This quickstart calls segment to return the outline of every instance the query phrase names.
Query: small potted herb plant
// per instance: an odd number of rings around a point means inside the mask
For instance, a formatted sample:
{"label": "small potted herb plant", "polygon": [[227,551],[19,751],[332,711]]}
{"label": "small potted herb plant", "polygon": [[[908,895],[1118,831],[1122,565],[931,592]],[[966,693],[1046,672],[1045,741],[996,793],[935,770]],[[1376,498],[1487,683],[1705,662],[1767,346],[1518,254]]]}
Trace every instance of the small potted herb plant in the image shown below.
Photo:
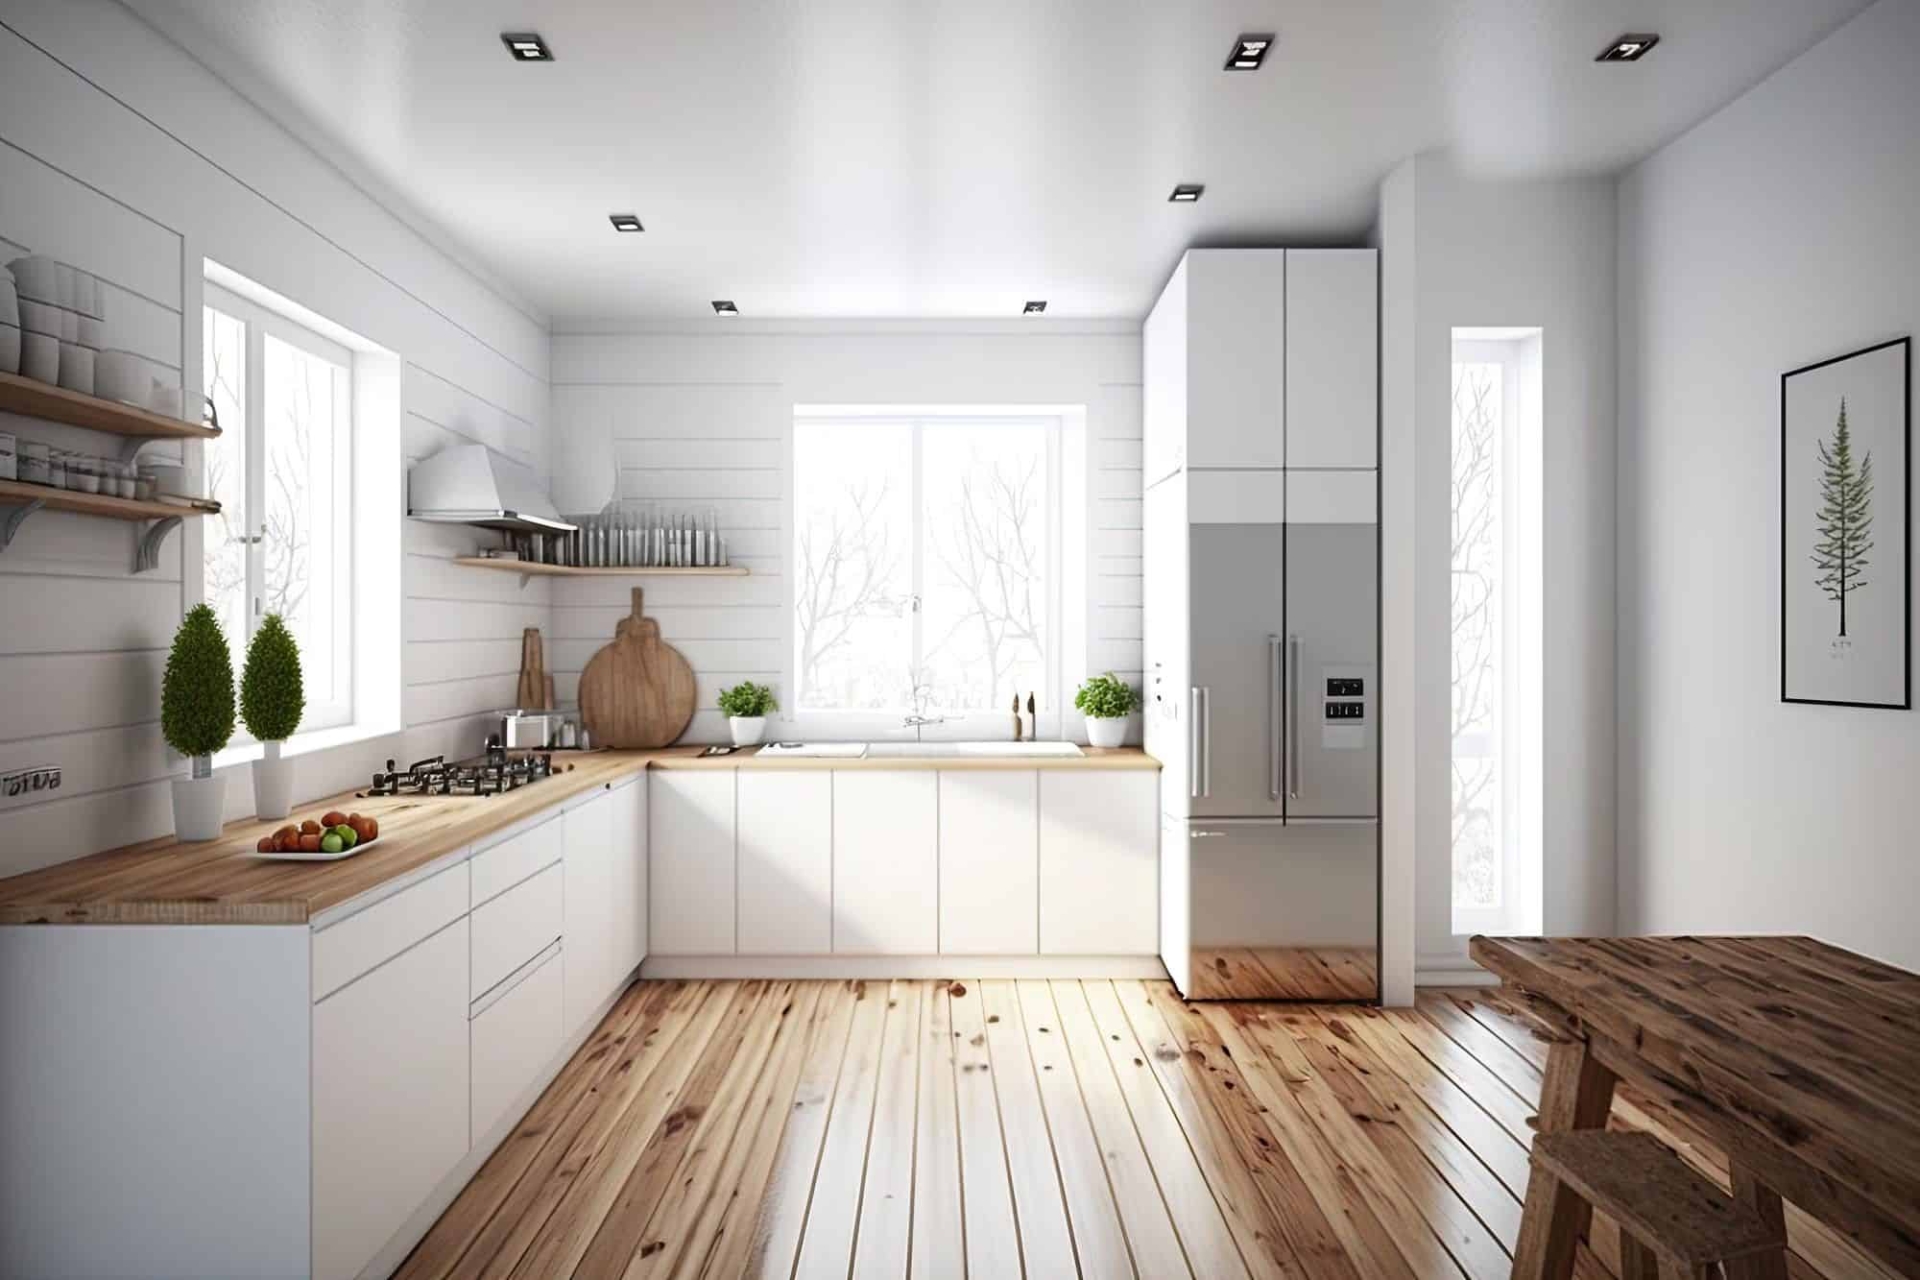
{"label": "small potted herb plant", "polygon": [[1110,672],[1085,681],[1075,695],[1075,707],[1085,715],[1089,744],[1095,747],[1113,748],[1121,746],[1125,738],[1128,719],[1139,704],[1138,696],[1132,688]]}
{"label": "small potted herb plant", "polygon": [[162,681],[162,732],[167,745],[190,760],[190,775],[171,782],[176,836],[183,841],[207,841],[219,837],[223,823],[225,778],[213,774],[210,757],[228,744],[235,725],[235,688],[228,643],[214,610],[202,603],[189,610],[176,634]]}
{"label": "small potted herb plant", "polygon": [[728,717],[732,741],[735,746],[746,746],[761,743],[768,713],[778,708],[771,688],[748,681],[722,691],[719,696],[719,707]]}
{"label": "small potted herb plant", "polygon": [[281,755],[284,742],[297,730],[304,708],[304,694],[299,652],[294,637],[279,613],[267,614],[249,644],[240,689],[240,715],[247,730],[263,747],[263,757],[252,764],[256,816],[265,819],[285,818],[290,811],[293,777],[292,762]]}

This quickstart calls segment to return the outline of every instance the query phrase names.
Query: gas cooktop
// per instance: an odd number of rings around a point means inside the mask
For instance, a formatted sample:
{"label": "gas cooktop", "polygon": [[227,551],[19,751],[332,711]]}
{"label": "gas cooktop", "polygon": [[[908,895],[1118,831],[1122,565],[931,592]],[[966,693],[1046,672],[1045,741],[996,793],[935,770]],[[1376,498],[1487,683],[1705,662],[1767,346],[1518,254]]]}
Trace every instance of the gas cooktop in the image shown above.
{"label": "gas cooktop", "polygon": [[397,769],[395,760],[387,759],[385,772],[375,772],[369,787],[358,794],[361,798],[402,795],[483,797],[513,791],[575,767],[570,764],[556,770],[550,753],[510,753],[500,746],[497,737],[490,737],[485,755],[450,763],[442,755],[415,762],[403,771]]}

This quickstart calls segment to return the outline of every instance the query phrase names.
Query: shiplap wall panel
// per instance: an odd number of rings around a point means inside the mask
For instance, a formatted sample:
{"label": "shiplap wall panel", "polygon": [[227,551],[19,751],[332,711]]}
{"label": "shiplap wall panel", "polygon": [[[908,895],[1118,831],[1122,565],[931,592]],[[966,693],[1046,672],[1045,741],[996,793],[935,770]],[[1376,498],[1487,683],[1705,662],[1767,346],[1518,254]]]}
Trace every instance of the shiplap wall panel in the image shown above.
{"label": "shiplap wall panel", "polygon": [[[0,253],[46,252],[108,280],[108,341],[147,357],[159,375],[198,384],[201,258],[214,259],[394,352],[399,358],[400,417],[394,437],[365,441],[406,465],[451,443],[476,440],[544,473],[548,464],[546,324],[461,267],[118,5],[20,6],[0,19]],[[159,677],[189,589],[186,556],[199,554],[198,530],[170,535],[156,573],[131,575],[138,525],[44,512],[29,520],[0,566],[0,768],[57,763],[66,775],[58,797],[0,798],[0,876],[171,830],[168,777],[185,768],[160,742]],[[403,603],[387,628],[402,664],[401,732],[298,757],[296,799],[362,786],[384,759],[473,754],[489,722],[485,713],[511,701],[523,626],[547,626],[550,586],[451,564],[488,538],[477,530],[401,521],[398,545],[371,549],[398,560]],[[94,453],[118,449],[117,438],[0,416],[0,430]],[[247,770],[227,770],[229,815],[252,811]]]}
{"label": "shiplap wall panel", "polygon": [[572,697],[583,664],[609,639],[636,581],[646,589],[647,610],[696,672],[700,708],[685,740],[714,740],[726,734],[716,701],[719,689],[745,678],[784,687],[792,640],[787,591],[790,432],[795,404],[965,404],[1085,406],[1087,666],[1138,681],[1140,671],[1141,471],[1140,342],[1131,326],[1091,332],[971,325],[856,326],[748,325],[717,336],[657,330],[555,334],[552,345],[553,488],[564,509],[591,512],[614,496],[671,510],[716,511],[732,555],[753,570],[749,579],[555,580],[549,664],[562,700]]}

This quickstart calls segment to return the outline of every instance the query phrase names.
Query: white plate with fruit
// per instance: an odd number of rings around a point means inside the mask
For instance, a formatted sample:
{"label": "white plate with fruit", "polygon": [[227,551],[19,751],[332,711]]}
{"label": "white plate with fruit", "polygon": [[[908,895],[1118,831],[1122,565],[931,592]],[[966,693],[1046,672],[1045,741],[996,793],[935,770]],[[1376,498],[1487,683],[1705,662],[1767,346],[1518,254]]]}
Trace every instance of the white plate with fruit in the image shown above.
{"label": "white plate with fruit", "polygon": [[355,855],[377,840],[379,833],[377,819],[331,810],[320,819],[308,819],[299,824],[289,824],[260,839],[252,856],[268,860],[315,862],[338,861]]}

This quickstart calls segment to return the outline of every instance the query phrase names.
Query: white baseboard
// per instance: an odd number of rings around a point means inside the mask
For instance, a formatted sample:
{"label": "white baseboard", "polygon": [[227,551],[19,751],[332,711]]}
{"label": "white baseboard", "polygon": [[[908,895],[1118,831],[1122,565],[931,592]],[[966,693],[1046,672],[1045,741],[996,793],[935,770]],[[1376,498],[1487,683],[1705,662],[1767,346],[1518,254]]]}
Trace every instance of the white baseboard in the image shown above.
{"label": "white baseboard", "polygon": [[1149,956],[720,956],[649,956],[641,967],[642,979],[965,979],[1057,978],[1167,980],[1168,974],[1158,957]]}

